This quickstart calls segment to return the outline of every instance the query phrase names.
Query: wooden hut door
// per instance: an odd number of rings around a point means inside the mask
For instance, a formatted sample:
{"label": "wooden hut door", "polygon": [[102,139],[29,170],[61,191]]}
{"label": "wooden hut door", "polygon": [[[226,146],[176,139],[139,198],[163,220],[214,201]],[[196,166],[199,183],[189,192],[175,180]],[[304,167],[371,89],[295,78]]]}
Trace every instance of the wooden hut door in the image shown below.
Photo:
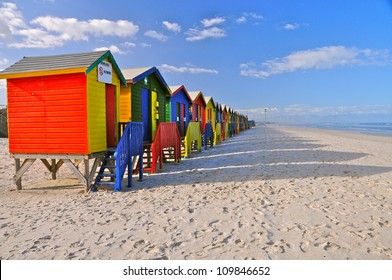
{"label": "wooden hut door", "polygon": [[177,127],[181,136],[183,136],[181,124],[181,120],[180,105],[182,105],[178,102],[176,102],[176,121]]}
{"label": "wooden hut door", "polygon": [[106,84],[106,127],[107,143],[107,147],[115,147],[116,145],[115,133],[116,113],[115,107],[116,107],[115,91],[115,87],[114,85]]}
{"label": "wooden hut door", "polygon": [[185,105],[186,104],[181,104],[181,123],[182,135],[180,135],[184,137],[186,133],[185,127],[186,122]]}
{"label": "wooden hut door", "polygon": [[144,131],[143,141],[151,141],[150,136],[150,113],[149,94],[149,90],[145,88],[142,88],[142,119]]}

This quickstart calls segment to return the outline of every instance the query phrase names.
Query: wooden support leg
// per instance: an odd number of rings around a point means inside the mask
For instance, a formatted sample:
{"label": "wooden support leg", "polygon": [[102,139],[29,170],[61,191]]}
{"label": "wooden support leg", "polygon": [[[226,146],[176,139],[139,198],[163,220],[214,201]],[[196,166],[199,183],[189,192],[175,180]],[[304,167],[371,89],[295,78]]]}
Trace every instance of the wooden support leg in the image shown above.
{"label": "wooden support leg", "polygon": [[14,178],[14,182],[15,182],[17,186],[17,190],[21,190],[22,189],[21,178],[22,176],[35,161],[37,159],[26,159],[23,163],[21,167],[20,164],[20,159],[15,159],[16,174],[15,174]]}
{"label": "wooden support leg", "polygon": [[56,178],[57,169],[56,168],[56,160],[54,159],[52,159],[51,162],[52,163],[51,166],[52,179],[55,180]]}
{"label": "wooden support leg", "polygon": [[89,184],[91,185],[94,179],[94,178],[96,171],[96,170],[98,166],[103,160],[103,158],[95,158],[91,171],[89,177]]}
{"label": "wooden support leg", "polygon": [[84,176],[76,167],[72,161],[68,159],[63,159],[64,162],[75,175],[80,181],[82,184],[86,186],[87,184],[86,178]]}
{"label": "wooden support leg", "polygon": [[90,189],[90,187],[91,183],[89,179],[90,178],[90,174],[89,161],[88,159],[84,159],[85,172],[84,176],[86,181],[85,190],[86,194]]}
{"label": "wooden support leg", "polygon": [[[20,169],[20,159],[15,159],[15,164],[16,174]],[[21,179],[19,179],[15,181],[17,188],[17,190],[22,190],[22,184]]]}

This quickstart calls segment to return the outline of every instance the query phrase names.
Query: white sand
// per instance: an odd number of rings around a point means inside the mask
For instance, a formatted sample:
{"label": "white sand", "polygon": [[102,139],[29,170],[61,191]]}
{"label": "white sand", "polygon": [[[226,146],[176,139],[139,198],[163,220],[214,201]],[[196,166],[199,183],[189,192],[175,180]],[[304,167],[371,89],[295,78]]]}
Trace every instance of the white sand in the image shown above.
{"label": "white sand", "polygon": [[213,148],[184,160],[179,165],[165,164],[163,172],[145,177],[143,182],[136,182],[133,189],[115,193],[109,192],[83,194],[83,188],[66,167],[62,166],[58,181],[53,181],[41,162],[36,162],[23,178],[24,190],[16,191],[12,181],[14,162],[9,158],[6,139],[1,139],[0,162],[0,259],[392,259],[392,138],[354,133],[270,126],[266,129],[261,126],[245,132]]}

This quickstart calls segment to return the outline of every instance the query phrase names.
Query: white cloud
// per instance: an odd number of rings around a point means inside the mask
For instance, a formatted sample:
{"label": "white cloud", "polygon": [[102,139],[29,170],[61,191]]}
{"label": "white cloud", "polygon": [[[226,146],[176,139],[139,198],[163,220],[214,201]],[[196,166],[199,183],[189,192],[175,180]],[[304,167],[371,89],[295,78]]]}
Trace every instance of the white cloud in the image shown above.
{"label": "white cloud", "polygon": [[273,75],[310,69],[325,69],[342,66],[365,65],[372,65],[390,62],[390,57],[388,51],[384,51],[365,49],[350,48],[342,46],[328,46],[314,49],[293,52],[287,56],[266,61],[262,64],[260,69],[257,69],[254,65],[249,63],[241,64],[240,67],[241,75],[261,78],[265,78]]}
{"label": "white cloud", "polygon": [[186,40],[191,42],[195,41],[206,40],[204,39],[214,38],[214,39],[226,37],[227,35],[226,31],[220,28],[216,27],[210,27],[212,28],[202,29],[202,30],[194,28],[189,29],[186,33],[187,37]]}
{"label": "white cloud", "polygon": [[107,36],[130,37],[134,36],[139,31],[139,27],[131,22],[124,20],[111,21],[104,19],[91,19],[87,21],[80,21],[74,18],[61,18],[49,16],[35,18],[31,23],[42,27],[48,31],[54,32],[65,35],[71,40],[88,40],[88,34],[92,34],[96,36]]}
{"label": "white cloud", "polygon": [[14,3],[3,3],[0,9],[0,13],[2,16],[0,20],[0,40],[8,43],[10,47],[21,48],[46,48],[64,45],[67,42],[72,41],[89,40],[90,36],[94,36],[98,37],[103,36],[132,37],[138,32],[139,28],[138,26],[129,21],[123,20],[112,21],[104,19],[92,19],[85,21],[81,21],[75,18],[61,18],[50,16],[37,17],[27,24],[24,20],[22,14]]}
{"label": "white cloud", "polygon": [[164,42],[168,40],[168,37],[165,35],[156,31],[152,30],[148,30],[143,34],[151,38],[158,40],[162,42]]}
{"label": "white cloud", "polygon": [[8,64],[9,60],[7,58],[3,58],[1,59],[0,60],[0,65],[3,65]]}
{"label": "white cloud", "polygon": [[142,47],[147,48],[145,47],[150,47],[153,45],[146,43],[140,43],[139,45]]}
{"label": "white cloud", "polygon": [[242,16],[237,19],[236,22],[240,24],[243,23],[247,22],[249,19],[258,20],[264,19],[264,17],[255,13],[243,13]]}
{"label": "white cloud", "polygon": [[181,31],[181,26],[177,23],[172,23],[167,21],[163,21],[162,23],[164,26],[164,28],[170,31],[175,32],[177,33]]}
{"label": "white cloud", "polygon": [[125,52],[124,52],[117,47],[118,46],[112,45],[109,47],[103,47],[95,48],[94,51],[99,51],[110,50],[114,55],[114,53],[121,54],[125,54]]}
{"label": "white cloud", "polygon": [[53,35],[47,32],[40,29],[22,29],[17,32],[17,34],[23,36],[24,40],[21,42],[15,42],[10,44],[9,47],[22,48],[48,48],[65,45],[64,44],[68,39],[67,35],[61,36]]}
{"label": "white cloud", "polygon": [[248,19],[244,16],[242,16],[235,21],[238,23],[245,23],[247,20]]}
{"label": "white cloud", "polygon": [[124,45],[128,47],[136,47],[136,43],[130,42],[125,42]]}
{"label": "white cloud", "polygon": [[265,108],[261,107],[262,108],[243,109],[238,111],[249,116],[249,119],[252,119],[260,121],[264,121],[265,117],[270,121],[274,121],[286,123],[329,122],[338,120],[339,122],[344,121],[356,121],[361,120],[365,121],[374,119],[375,120],[388,120],[392,114],[392,104],[385,104],[381,105],[379,104],[361,105],[339,106],[329,106],[321,107],[304,104],[293,104],[282,108],[278,108],[274,107],[270,108],[267,107],[267,116],[265,116]]}
{"label": "white cloud", "polygon": [[200,21],[203,25],[203,26],[207,28],[208,27],[209,27],[220,24],[224,23],[226,20],[225,18],[221,17],[215,17],[217,18],[205,19],[204,19]]}
{"label": "white cloud", "polygon": [[13,33],[17,28],[22,28],[26,27],[26,23],[24,21],[22,13],[18,10],[17,5],[13,3],[2,3],[2,5],[0,9],[1,18],[0,20],[4,21],[8,26]]}
{"label": "white cloud", "polygon": [[159,67],[161,68],[166,72],[185,73],[197,74],[201,73],[216,74],[220,73],[216,70],[203,68],[191,67],[179,67],[166,64],[163,64]]}
{"label": "white cloud", "polygon": [[289,31],[298,29],[300,26],[299,24],[295,23],[289,23],[285,24],[282,28],[286,30],[290,30]]}

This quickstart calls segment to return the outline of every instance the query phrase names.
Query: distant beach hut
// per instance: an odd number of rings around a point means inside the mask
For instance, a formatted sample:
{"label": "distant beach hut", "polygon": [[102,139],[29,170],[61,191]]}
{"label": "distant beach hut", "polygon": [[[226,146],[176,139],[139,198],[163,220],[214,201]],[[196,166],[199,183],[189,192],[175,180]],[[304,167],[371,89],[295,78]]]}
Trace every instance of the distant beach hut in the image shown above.
{"label": "distant beach hut", "polygon": [[202,92],[200,91],[192,91],[188,93],[192,99],[192,110],[191,108],[192,114],[192,121],[195,122],[199,122],[201,131],[203,133],[204,131],[206,120],[205,114],[206,104],[204,96]]}
{"label": "distant beach hut", "polygon": [[[9,150],[11,156],[15,159],[16,171],[15,179],[18,189],[22,188],[21,177],[36,159],[40,159],[52,174],[54,180],[57,171],[64,162],[88,189],[90,186],[97,167],[103,154],[108,148],[116,146],[119,139],[117,127],[119,111],[120,84],[126,85],[126,81],[110,51],[95,52],[49,56],[25,57],[0,73],[0,79],[7,79]],[[79,161],[84,161],[85,167],[84,174],[77,169]],[[92,169],[88,166],[91,158],[95,159]],[[25,159],[21,166],[20,159]]]}
{"label": "distant beach hut", "polygon": [[207,96],[205,97],[206,105],[206,125],[204,131],[204,135],[205,147],[206,145],[206,148],[209,143],[211,147],[212,146],[216,143],[215,129],[216,131],[216,109],[214,100],[212,96]]}
{"label": "distant beach hut", "polygon": [[188,125],[191,120],[191,115],[190,110],[192,106],[192,100],[187,91],[184,85],[179,86],[170,86],[172,94],[171,99],[171,121],[176,123],[180,134],[182,138],[184,138],[188,127]]}
{"label": "distant beach hut", "polygon": [[120,118],[122,122],[127,122],[131,120],[134,122],[142,122],[144,126],[144,136],[143,141],[151,143],[154,139],[159,122],[169,122],[171,118],[170,111],[166,112],[170,105],[171,90],[170,89],[160,72],[156,67],[148,67],[144,68],[136,68],[122,69],[122,72],[129,87],[122,87],[121,94],[120,108],[122,113]]}
{"label": "distant beach hut", "polygon": [[215,145],[219,142],[223,141],[222,134],[222,115],[221,104],[217,102],[215,102],[216,119],[215,136],[214,143]]}
{"label": "distant beach hut", "polygon": [[227,106],[226,108],[227,110],[227,132],[228,137],[232,137],[234,134],[234,132],[232,120],[233,112],[232,108]]}
{"label": "distant beach hut", "polygon": [[229,131],[228,126],[228,108],[225,104],[221,104],[222,120],[222,139],[225,140],[230,137],[228,132]]}

